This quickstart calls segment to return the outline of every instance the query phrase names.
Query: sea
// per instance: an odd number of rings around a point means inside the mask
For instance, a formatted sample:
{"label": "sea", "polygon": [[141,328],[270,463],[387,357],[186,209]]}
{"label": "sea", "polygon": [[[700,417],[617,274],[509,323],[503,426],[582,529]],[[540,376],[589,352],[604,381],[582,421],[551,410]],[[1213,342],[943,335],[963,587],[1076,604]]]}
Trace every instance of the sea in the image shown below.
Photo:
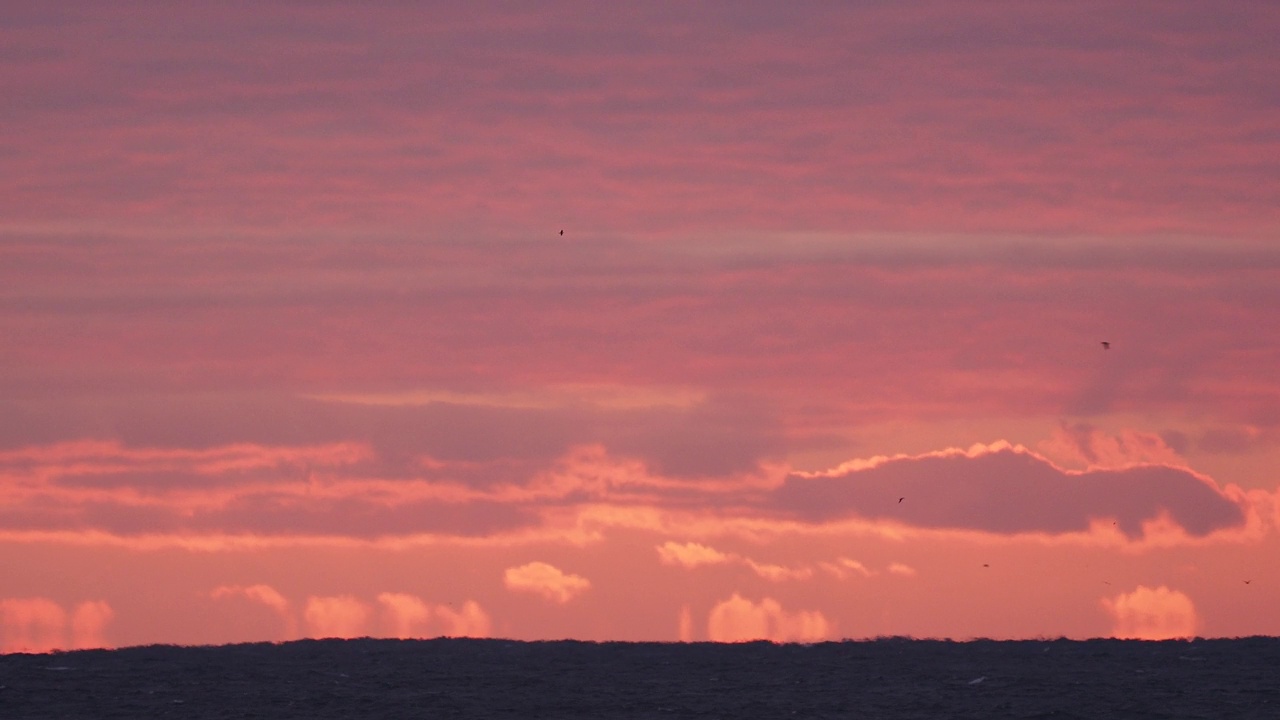
{"label": "sea", "polygon": [[955,641],[897,638],[805,644],[743,643],[526,642],[488,639],[338,639],[193,647],[159,646],[0,656],[0,718],[518,718],[882,718],[886,719],[965,718],[1131,718],[1280,719],[1280,638],[1251,638],[1148,641],[1106,639],[1084,640]]}

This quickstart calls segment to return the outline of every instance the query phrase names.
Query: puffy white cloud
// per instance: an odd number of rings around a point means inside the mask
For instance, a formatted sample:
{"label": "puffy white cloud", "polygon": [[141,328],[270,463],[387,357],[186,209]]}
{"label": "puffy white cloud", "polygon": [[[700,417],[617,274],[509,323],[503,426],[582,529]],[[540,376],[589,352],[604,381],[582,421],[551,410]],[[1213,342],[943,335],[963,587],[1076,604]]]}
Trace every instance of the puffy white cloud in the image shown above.
{"label": "puffy white cloud", "polygon": [[678,617],[677,626],[677,636],[680,642],[693,642],[693,618],[691,608],[686,604],[681,607]]}
{"label": "puffy white cloud", "polygon": [[733,557],[708,546],[693,542],[679,543],[668,541],[657,548],[660,560],[663,564],[678,565],[688,568],[694,568],[702,565],[721,564],[731,561]]}
{"label": "puffy white cloud", "polygon": [[757,575],[772,582],[809,579],[813,574],[813,569],[806,567],[794,568],[776,564],[760,562],[737,554],[725,553],[708,546],[693,542],[679,543],[669,541],[657,547],[660,560],[663,564],[680,566],[691,569],[701,566],[734,563],[748,567]]}
{"label": "puffy white cloud", "polygon": [[715,605],[710,612],[708,623],[708,637],[715,642],[742,642],[754,640],[770,640],[776,642],[811,642],[827,638],[833,633],[833,626],[820,611],[799,611],[794,613],[785,611],[775,599],[765,597],[758,604],[735,593],[730,598]]}
{"label": "puffy white cloud", "polygon": [[1196,635],[1200,622],[1192,600],[1184,593],[1161,586],[1154,589],[1139,585],[1134,591],[1103,599],[1101,603],[1113,620],[1112,636],[1120,638],[1155,640],[1192,637]]}
{"label": "puffy white cloud", "polygon": [[504,572],[504,584],[510,590],[537,594],[551,601],[563,604],[590,588],[590,581],[580,576],[565,573],[552,565],[541,562],[532,562],[522,566],[509,568]]}
{"label": "puffy white cloud", "polygon": [[114,611],[106,601],[87,601],[79,604],[71,616],[70,631],[71,647],[75,649],[83,649],[108,647],[105,637],[105,631],[106,627],[114,617]]}
{"label": "puffy white cloud", "polygon": [[319,638],[353,638],[367,635],[368,622],[371,612],[367,604],[349,595],[324,597],[310,596],[305,607],[304,614],[309,636]]}
{"label": "puffy white cloud", "polygon": [[249,586],[227,585],[216,587],[211,593],[211,598],[220,599],[232,597],[241,597],[269,608],[275,612],[281,619],[285,626],[286,637],[293,638],[297,636],[297,619],[292,611],[290,602],[279,592],[271,586],[263,584],[257,584]]}
{"label": "puffy white cloud", "polygon": [[468,599],[459,611],[444,605],[435,607],[433,614],[442,622],[445,630],[444,635],[451,637],[489,637],[492,633],[492,622],[489,616],[477,602]]}
{"label": "puffy white cloud", "polygon": [[[491,634],[492,623],[487,613],[474,601],[466,601],[459,609],[443,604],[433,606],[416,595],[400,592],[381,592],[376,597],[376,606],[350,595],[309,597],[304,604],[302,613],[307,636],[349,638],[365,636],[380,631],[383,636],[407,639],[439,636],[466,637],[485,637]],[[216,588],[210,595],[215,598],[241,597],[275,609],[291,628],[297,625],[288,599],[268,585],[237,586],[229,585]],[[379,628],[371,627],[376,619]]]}
{"label": "puffy white cloud", "polygon": [[907,577],[913,577],[917,575],[916,569],[908,565],[897,562],[893,562],[888,567],[888,572],[892,574]]}
{"label": "puffy white cloud", "polygon": [[66,648],[67,613],[58,603],[43,597],[7,598],[0,600],[0,627],[3,631],[0,648],[5,652],[21,652],[42,653]]}
{"label": "puffy white cloud", "polygon": [[780,582],[794,580],[806,580],[812,577],[814,571],[809,567],[793,568],[775,564],[757,562],[748,558],[742,561],[760,577],[773,582]]}
{"label": "puffy white cloud", "polygon": [[0,598],[0,652],[20,652],[43,653],[63,649],[109,648],[104,632],[114,616],[114,611],[105,600],[80,602],[70,614],[58,603],[46,597]]}
{"label": "puffy white cloud", "polygon": [[259,603],[263,604],[281,614],[287,614],[289,610],[289,603],[287,599],[272,587],[264,584],[258,584],[249,586],[227,585],[217,587],[210,594],[215,599],[233,596],[241,596]]}
{"label": "puffy white cloud", "polygon": [[1049,439],[1038,444],[1038,448],[1049,457],[1068,466],[1098,468],[1121,468],[1137,464],[1149,463],[1173,466],[1185,466],[1185,460],[1158,434],[1130,429],[1123,429],[1113,434],[1086,423],[1067,424],[1062,422]]}
{"label": "puffy white cloud", "polygon": [[392,636],[404,639],[428,637],[427,625],[431,615],[429,606],[417,596],[404,593],[383,592],[378,595],[377,600],[383,607],[385,625]]}
{"label": "puffy white cloud", "polygon": [[866,578],[876,574],[861,562],[844,557],[840,557],[833,561],[824,561],[819,563],[819,567],[836,578],[842,580],[848,577],[852,574],[856,574]]}

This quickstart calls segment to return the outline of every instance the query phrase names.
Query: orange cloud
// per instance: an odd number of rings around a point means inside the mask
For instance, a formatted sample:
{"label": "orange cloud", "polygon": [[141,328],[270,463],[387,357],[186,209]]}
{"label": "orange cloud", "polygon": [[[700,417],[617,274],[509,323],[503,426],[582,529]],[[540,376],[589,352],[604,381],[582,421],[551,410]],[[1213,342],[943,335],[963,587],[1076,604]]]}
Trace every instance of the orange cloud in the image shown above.
{"label": "orange cloud", "polygon": [[903,453],[892,455],[877,455],[867,458],[856,458],[842,462],[832,469],[816,471],[793,471],[792,476],[809,479],[816,478],[838,478],[853,473],[876,469],[887,464],[910,460],[965,458],[973,459],[1000,452],[1026,452],[1024,447],[1010,443],[1004,439],[989,443],[975,443],[966,449],[954,447],[912,455]]}
{"label": "orange cloud", "polygon": [[733,557],[708,546],[693,542],[679,543],[668,541],[657,548],[660,560],[663,564],[674,565],[679,565],[686,568],[694,568],[701,565],[718,564],[729,562]]}
{"label": "orange cloud", "polygon": [[66,648],[67,613],[59,604],[47,598],[33,597],[29,598],[10,598],[0,599],[0,629],[4,630],[0,638],[0,648],[5,652],[45,653]]}
{"label": "orange cloud", "polygon": [[[492,624],[487,614],[475,601],[467,601],[459,611],[447,605],[432,606],[416,595],[396,592],[382,592],[375,597],[380,610],[380,626],[385,636],[405,639],[430,637],[440,634],[459,637],[484,637],[490,635]],[[323,597],[310,596],[302,609],[308,637],[334,637],[347,638],[364,636],[370,633],[370,623],[374,618],[373,608],[367,603],[351,595]],[[293,616],[290,601],[270,586],[260,584],[249,586],[220,586],[211,592],[212,598],[242,597],[264,605],[276,611],[287,624],[290,638],[295,636],[296,621]]]}
{"label": "orange cloud", "polygon": [[106,601],[87,601],[78,604],[71,618],[71,648],[76,649],[105,648],[109,646],[105,638],[105,631],[106,627],[114,617],[114,611]]}
{"label": "orange cloud", "polygon": [[775,564],[761,562],[735,554],[724,553],[708,546],[692,542],[682,544],[669,541],[657,547],[660,560],[663,564],[680,566],[691,569],[704,565],[737,563],[749,568],[760,577],[775,582],[809,579],[813,574],[812,568],[793,568]]}
{"label": "orange cloud", "polygon": [[774,582],[780,582],[798,580],[806,580],[812,577],[814,571],[809,567],[793,568],[775,564],[761,563],[747,558],[743,560],[745,565],[762,578]]}
{"label": "orange cloud", "polygon": [[[774,470],[709,480],[670,479],[653,473],[640,461],[614,458],[600,445],[571,447],[549,470],[533,470],[522,481],[472,485],[447,478],[453,472],[496,472],[496,466],[437,461],[439,477],[370,477],[361,463],[373,463],[371,449],[355,442],[290,448],[241,444],[201,450],[137,449],[110,442],[80,442],[0,452],[0,490],[10,502],[6,518],[0,518],[0,537],[19,539],[83,538],[85,543],[120,542],[134,547],[165,545],[214,549],[269,545],[330,544],[411,546],[441,542],[512,544],[556,534],[583,542],[598,541],[600,527],[627,525],[704,537],[728,532],[759,537],[809,528],[849,528],[860,521],[868,531],[887,536],[940,531],[970,531],[1052,537],[1092,536],[1096,521],[1116,519],[1123,537],[1103,537],[1107,543],[1137,542],[1148,526],[1160,530],[1159,543],[1188,543],[1236,532],[1254,518],[1245,496],[1185,469],[1154,465],[1082,472],[1064,470],[1022,447],[1001,441],[969,448],[849,461],[830,471],[770,475]],[[661,562],[688,567],[733,561],[774,582],[809,578],[814,568],[780,565],[727,553],[701,542],[666,542],[658,549]],[[687,495],[713,493],[734,503],[733,514],[687,510]],[[1186,532],[1168,532],[1150,520],[1166,520]],[[139,534],[143,527],[170,528],[162,533]]]}
{"label": "orange cloud", "polygon": [[478,638],[492,636],[492,620],[476,601],[467,600],[459,611],[447,606],[437,606],[434,611],[435,616],[441,620],[445,628],[444,636],[453,637],[473,637]]}
{"label": "orange cloud", "polygon": [[729,471],[719,475],[700,475],[695,478],[669,476],[636,458],[612,454],[604,444],[574,445],[558,459],[553,467],[537,474],[528,483],[503,486],[491,496],[495,499],[516,500],[544,500],[577,495],[590,498],[608,498],[612,500],[652,501],[666,491],[693,492],[712,494],[741,492],[746,489],[775,487],[782,481],[787,468],[776,463],[762,463],[745,470]]}
{"label": "orange cloud", "polygon": [[776,600],[767,597],[757,604],[734,593],[730,598],[715,605],[710,612],[708,622],[708,638],[715,642],[744,642],[754,640],[770,640],[776,642],[815,642],[830,637],[833,631],[831,623],[818,611],[786,612]]}
{"label": "orange cloud", "polygon": [[248,586],[220,586],[211,591],[211,597],[216,599],[236,595],[242,596],[265,605],[283,615],[287,615],[289,611],[289,603],[280,593],[270,586],[262,584]]}
{"label": "orange cloud", "polygon": [[240,596],[266,606],[276,612],[285,624],[286,628],[286,637],[295,637],[297,633],[297,622],[291,610],[289,601],[272,587],[264,584],[257,584],[249,586],[220,586],[211,591],[211,597],[217,599],[236,596]]}
{"label": "orange cloud", "polygon": [[889,565],[887,569],[892,574],[908,577],[914,577],[918,572],[912,567],[902,563],[894,562]]}
{"label": "orange cloud", "polygon": [[1119,638],[1153,640],[1195,637],[1200,624],[1193,602],[1186,594],[1163,586],[1153,589],[1140,585],[1134,591],[1103,599],[1101,603],[1113,620],[1112,636]]}
{"label": "orange cloud", "polygon": [[70,475],[114,475],[122,471],[138,472],[183,471],[205,476],[286,467],[304,468],[310,466],[333,467],[348,466],[373,458],[371,449],[359,443],[335,443],[324,445],[297,447],[239,443],[200,449],[144,447],[130,447],[115,441],[78,440],[0,451],[0,467],[22,468],[29,476],[45,479]]}
{"label": "orange cloud", "polygon": [[677,620],[677,637],[680,642],[688,643],[693,641],[694,623],[692,612],[690,606],[686,604],[681,606]]}
{"label": "orange cloud", "polygon": [[1062,423],[1048,440],[1039,443],[1038,447],[1046,455],[1065,465],[1088,468],[1121,468],[1138,464],[1156,464],[1174,467],[1186,467],[1186,461],[1157,434],[1126,428],[1112,435],[1095,426],[1084,423],[1070,425]]}
{"label": "orange cloud", "polygon": [[429,637],[426,628],[431,615],[428,605],[416,596],[410,594],[383,592],[376,597],[383,607],[385,623],[393,637],[405,639]]}
{"label": "orange cloud", "polygon": [[368,605],[349,595],[325,597],[309,597],[304,610],[304,616],[310,637],[321,638],[352,638],[366,636],[370,610]]}
{"label": "orange cloud", "polygon": [[842,557],[833,562],[827,561],[819,562],[819,567],[838,579],[842,580],[849,576],[852,572],[865,577],[869,577],[876,573],[869,569],[861,562],[847,558]]}
{"label": "orange cloud", "polygon": [[106,601],[85,601],[78,604],[70,614],[59,604],[46,597],[0,599],[0,652],[25,652],[42,653],[62,649],[85,649],[110,647],[105,638],[105,631],[115,614],[111,607]]}
{"label": "orange cloud", "polygon": [[532,562],[522,566],[509,568],[504,572],[504,583],[507,588],[514,591],[529,592],[540,595],[551,601],[563,604],[590,588],[591,584],[587,579],[576,575],[566,574],[554,566],[540,562]]}

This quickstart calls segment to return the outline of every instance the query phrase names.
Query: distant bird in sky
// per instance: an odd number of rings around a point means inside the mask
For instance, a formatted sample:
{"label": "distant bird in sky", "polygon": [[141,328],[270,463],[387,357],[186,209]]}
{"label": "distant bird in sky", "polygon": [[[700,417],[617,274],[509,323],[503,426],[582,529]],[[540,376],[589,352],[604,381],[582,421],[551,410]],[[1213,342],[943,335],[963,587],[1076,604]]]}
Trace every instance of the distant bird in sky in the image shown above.
{"label": "distant bird in sky", "polygon": [[564,231],[562,228],[559,232],[559,235],[562,236],[564,235]]}
{"label": "distant bird in sky", "polygon": [[904,498],[905,497],[900,497],[898,500],[898,502],[899,504],[903,502]]}
{"label": "distant bird in sky", "polygon": [[1244,580],[1244,583],[1247,584],[1251,584],[1251,580]]}
{"label": "distant bird in sky", "polygon": [[1108,341],[1102,341],[1101,344],[1104,350],[1109,350],[1111,345],[1112,344]]}

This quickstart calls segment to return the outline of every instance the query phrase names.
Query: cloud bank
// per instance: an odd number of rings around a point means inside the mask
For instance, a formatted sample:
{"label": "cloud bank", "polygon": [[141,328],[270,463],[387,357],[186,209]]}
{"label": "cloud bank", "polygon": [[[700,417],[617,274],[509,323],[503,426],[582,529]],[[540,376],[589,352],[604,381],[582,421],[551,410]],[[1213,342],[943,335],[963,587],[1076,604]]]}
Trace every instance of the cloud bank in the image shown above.
{"label": "cloud bank", "polygon": [[[309,447],[237,445],[201,449],[135,448],[112,442],[84,441],[0,452],[0,476],[6,480],[0,530],[11,533],[74,532],[189,540],[193,537],[292,538],[291,542],[323,542],[327,538],[371,542],[401,538],[484,538],[546,530],[574,515],[614,507],[619,513],[696,512],[711,522],[803,523],[832,526],[853,519],[902,528],[974,530],[998,535],[1079,533],[1107,523],[1129,540],[1149,539],[1157,531],[1164,543],[1234,532],[1258,532],[1272,515],[1263,493],[1222,485],[1182,467],[1146,463],[1066,471],[1038,454],[1001,442],[970,449],[847,462],[828,472],[766,472],[709,479],[670,478],[634,458],[615,455],[602,446],[580,447],[508,481],[465,479],[479,468],[501,472],[502,464],[423,459],[417,467],[389,477],[379,472],[379,455],[367,446],[346,443]],[[661,562],[685,566],[736,563],[774,580],[808,577],[812,568],[782,565],[719,551],[705,543],[668,541],[657,548]],[[558,575],[536,563],[509,572],[509,587],[542,588],[556,598],[580,594],[586,579]],[[710,505],[733,507],[732,515],[697,510]],[[246,595],[275,608],[274,598]]]}

